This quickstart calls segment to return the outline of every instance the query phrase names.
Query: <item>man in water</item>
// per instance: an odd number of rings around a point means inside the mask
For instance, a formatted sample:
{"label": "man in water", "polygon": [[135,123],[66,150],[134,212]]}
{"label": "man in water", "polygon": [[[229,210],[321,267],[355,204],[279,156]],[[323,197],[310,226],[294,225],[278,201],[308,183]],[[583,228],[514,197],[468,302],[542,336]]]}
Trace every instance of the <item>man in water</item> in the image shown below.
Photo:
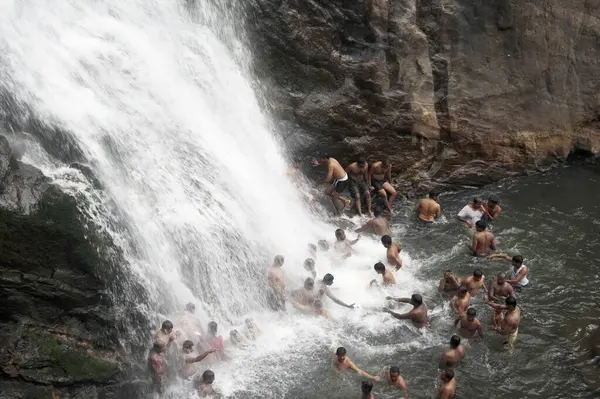
{"label": "man in water", "polygon": [[317,294],[314,289],[314,280],[311,278],[306,278],[302,289],[295,290],[291,292],[291,296],[293,300],[297,303],[301,305],[308,306],[312,306],[312,305],[316,298]]}
{"label": "man in water", "polygon": [[373,383],[370,381],[362,381],[361,384],[361,399],[375,399],[374,395],[371,392],[373,387]]}
{"label": "man in water", "polygon": [[487,290],[485,286],[485,277],[480,269],[475,269],[472,276],[465,278],[462,283],[466,286],[468,290],[471,297],[476,297],[481,290],[484,294]]}
{"label": "man in water", "polygon": [[347,351],[344,347],[338,347],[335,354],[333,358],[333,364],[336,370],[339,371],[351,370],[355,372],[360,375],[375,381],[380,381],[380,377],[376,376],[373,376],[358,368],[350,358],[346,355]]}
{"label": "man in water", "polygon": [[169,348],[172,341],[173,342],[181,332],[177,331],[173,332],[173,326],[174,328],[172,321],[167,320],[162,323],[161,328],[156,332],[155,336],[155,340],[163,342]]}
{"label": "man in water", "polygon": [[[323,181],[329,185],[324,193],[331,198],[335,211],[336,215],[340,216],[350,202],[350,201],[339,196],[339,194],[344,192],[348,188],[349,182],[348,175],[337,160],[327,155],[325,155],[318,159],[313,159],[313,166],[318,166],[322,164],[327,164],[328,168],[327,178]],[[341,202],[341,208],[338,207],[338,202]]]}
{"label": "man in water", "polygon": [[310,258],[306,258],[304,262],[304,269],[308,272],[309,272],[313,279],[316,278],[315,262],[314,259]]}
{"label": "man in water", "polygon": [[442,386],[439,391],[438,395],[438,399],[450,399],[454,398],[456,389],[456,383],[453,370],[449,369],[441,372],[440,377],[442,382]]}
{"label": "man in water", "polygon": [[389,313],[394,317],[401,320],[411,320],[411,321],[415,327],[420,328],[428,326],[428,314],[426,305],[423,302],[422,296],[418,294],[414,294],[409,298],[397,298],[390,296],[385,297],[388,300],[393,300],[397,302],[404,303],[409,303],[413,305],[413,309],[406,313],[402,314],[397,313],[387,308],[383,308],[383,311]]}
{"label": "man in water", "polygon": [[[379,262],[374,265],[374,269],[376,273],[382,275],[382,283],[383,287],[390,288],[395,288],[396,284],[395,276],[392,271],[387,269],[383,263]],[[374,284],[379,285],[375,278],[370,282],[370,286]]]}
{"label": "man in water", "polygon": [[504,343],[505,346],[514,346],[518,333],[518,329],[521,319],[521,311],[517,304],[516,298],[512,297],[508,297],[505,301],[505,305],[500,305],[493,303],[488,304],[493,308],[499,308],[506,311],[500,326],[492,327],[491,330],[505,336],[506,339]]}
{"label": "man in water", "polygon": [[196,377],[193,382],[193,386],[197,393],[200,398],[208,397],[214,395],[214,389],[211,387],[215,379],[215,375],[213,371],[209,370],[203,372],[202,377]]}
{"label": "man in water", "polygon": [[[495,303],[500,304],[504,303],[507,297],[511,296],[516,298],[516,294],[513,287],[505,280],[505,276],[503,273],[499,273],[496,278],[492,283],[488,292],[488,300]],[[502,308],[493,308],[492,317],[492,327],[500,327],[504,316],[502,312]]]}
{"label": "man in water", "polygon": [[457,295],[451,301],[451,305],[452,309],[456,312],[459,317],[462,317],[471,305],[471,296],[466,286],[462,284],[457,291]]}
{"label": "man in water", "polygon": [[450,340],[450,348],[443,353],[440,360],[439,367],[443,369],[455,367],[460,363],[465,354],[465,350],[461,343],[461,338],[457,335],[453,335]]}
{"label": "man in water", "polygon": [[404,394],[404,398],[407,399],[408,397],[408,390],[406,382],[400,374],[399,366],[392,366],[388,368],[390,369],[384,371],[384,376],[385,380],[389,386],[393,386],[402,390]]}
{"label": "man in water", "polygon": [[500,215],[502,208],[498,205],[499,199],[493,195],[488,198],[487,204],[482,205],[482,209],[484,213],[484,218],[489,221],[495,221]]}
{"label": "man in water", "polygon": [[317,247],[315,244],[311,243],[309,243],[308,246],[308,251],[309,257],[313,259],[317,259]]}
{"label": "man in water", "polygon": [[455,322],[455,326],[458,326],[458,332],[460,336],[467,338],[473,338],[477,336],[477,335],[481,338],[483,338],[483,327],[481,321],[476,317],[477,315],[475,308],[469,308],[466,312],[461,315]]}
{"label": "man in water", "polygon": [[320,284],[318,296],[321,300],[324,295],[328,297],[335,303],[341,306],[348,308],[354,308],[354,304],[349,305],[335,297],[331,291],[330,287],[333,283],[334,279],[334,275],[327,273],[323,278]]}
{"label": "man in water", "polygon": [[319,250],[322,252],[328,252],[330,247],[328,242],[325,240],[319,240],[317,244],[318,244]]}
{"label": "man in water", "polygon": [[217,335],[218,326],[215,321],[208,322],[208,331],[206,339],[206,343],[209,349],[216,349],[210,353],[209,361],[214,361],[227,359],[224,353],[224,343],[223,339],[221,335]]}
{"label": "man in water", "polygon": [[284,257],[281,255],[276,255],[272,265],[268,270],[267,275],[269,285],[271,290],[270,290],[268,298],[269,303],[274,310],[285,310],[285,290],[286,288],[283,273],[281,269],[284,263]]}
{"label": "man in water", "polygon": [[444,271],[444,276],[441,280],[438,287],[438,292],[440,292],[443,296],[451,298],[456,294],[461,284],[460,278],[455,275],[455,273],[450,270]]}
{"label": "man in water", "polygon": [[230,341],[232,345],[241,348],[245,348],[246,346],[244,337],[240,334],[238,330],[234,329],[235,330],[230,331],[229,335],[230,337]]}
{"label": "man in water", "polygon": [[190,379],[197,373],[196,363],[201,361],[208,356],[208,355],[217,351],[218,349],[212,348],[205,352],[199,355],[193,354],[193,342],[189,340],[185,340],[182,346],[183,356],[183,362],[180,373],[182,378],[186,379]]}
{"label": "man in water", "polygon": [[259,336],[262,332],[250,317],[245,319],[244,335],[248,338],[254,340]]}
{"label": "man in water", "polygon": [[382,210],[377,206],[374,211],[374,218],[369,221],[359,229],[355,230],[355,232],[360,233],[364,232],[369,233],[373,233],[379,236],[387,235],[391,235],[391,231],[389,229],[389,224],[387,218],[384,217]]}
{"label": "man in water", "polygon": [[392,214],[392,204],[397,195],[397,194],[394,188],[391,184],[392,180],[391,175],[392,165],[387,157],[380,161],[378,161],[370,166],[368,182],[382,199],[390,214]]}
{"label": "man in water", "polygon": [[350,257],[353,251],[352,246],[358,242],[361,237],[359,233],[356,239],[352,241],[346,239],[346,236],[344,230],[340,229],[335,230],[336,241],[334,247],[337,252],[341,254],[344,259]]}
{"label": "man in water", "polygon": [[483,257],[489,256],[490,252],[496,249],[496,245],[495,238],[493,233],[487,230],[487,222],[484,220],[480,220],[476,222],[476,231],[473,236],[472,245],[473,255]]}
{"label": "man in water", "polygon": [[482,219],[483,217],[482,201],[478,198],[474,198],[472,203],[467,205],[460,211],[456,217],[457,220],[464,223],[468,228],[472,228],[476,223],[478,221]]}
{"label": "man in water", "polygon": [[423,199],[420,200],[417,205],[417,214],[419,219],[424,222],[428,223],[432,223],[441,216],[441,208],[438,202],[439,193],[436,191],[431,191],[429,194],[429,198]]}
{"label": "man in water", "polygon": [[150,352],[148,364],[152,380],[156,389],[159,394],[163,394],[165,387],[165,378],[167,371],[167,363],[165,355],[167,344],[161,340],[156,340]]}
{"label": "man in water", "polygon": [[387,249],[386,254],[388,264],[394,267],[398,271],[402,266],[402,260],[399,255],[401,251],[401,249],[399,245],[393,242],[391,236],[387,235],[381,236],[381,241],[384,247]]}
{"label": "man in water", "polygon": [[491,259],[499,258],[502,259],[506,259],[512,263],[512,268],[510,272],[510,277],[506,281],[518,290],[528,285],[529,281],[527,276],[528,272],[528,267],[523,264],[523,258],[520,254],[512,257],[504,254],[494,254],[489,257]]}
{"label": "man in water", "polygon": [[349,188],[350,186],[350,192],[355,198],[356,209],[359,216],[362,216],[362,211],[361,196],[364,196],[367,206],[367,211],[369,216],[372,216],[371,209],[371,197],[370,188],[367,183],[368,177],[368,164],[365,159],[362,158],[351,164],[345,169],[350,178]]}
{"label": "man in water", "polygon": [[331,314],[325,309],[324,310],[323,304],[321,300],[318,299],[313,302],[313,312],[316,316],[323,317],[327,319],[331,320],[332,318]]}

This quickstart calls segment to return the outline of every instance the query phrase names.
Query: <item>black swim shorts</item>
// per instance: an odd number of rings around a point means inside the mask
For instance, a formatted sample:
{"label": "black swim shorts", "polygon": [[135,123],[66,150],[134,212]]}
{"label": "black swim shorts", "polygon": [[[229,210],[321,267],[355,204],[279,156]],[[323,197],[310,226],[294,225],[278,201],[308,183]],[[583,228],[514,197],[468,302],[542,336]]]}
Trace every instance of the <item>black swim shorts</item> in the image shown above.
{"label": "black swim shorts", "polygon": [[366,193],[370,193],[370,189],[365,180],[356,181],[352,179],[350,179],[349,188],[351,194],[355,197],[362,195]]}
{"label": "black swim shorts", "polygon": [[379,191],[383,189],[383,185],[388,181],[384,180],[378,180],[372,179],[371,182],[372,186],[374,187],[375,191]]}
{"label": "black swim shorts", "polygon": [[341,181],[335,181],[334,183],[335,191],[338,193],[343,193],[348,188],[349,184],[349,178],[345,179],[347,180]]}

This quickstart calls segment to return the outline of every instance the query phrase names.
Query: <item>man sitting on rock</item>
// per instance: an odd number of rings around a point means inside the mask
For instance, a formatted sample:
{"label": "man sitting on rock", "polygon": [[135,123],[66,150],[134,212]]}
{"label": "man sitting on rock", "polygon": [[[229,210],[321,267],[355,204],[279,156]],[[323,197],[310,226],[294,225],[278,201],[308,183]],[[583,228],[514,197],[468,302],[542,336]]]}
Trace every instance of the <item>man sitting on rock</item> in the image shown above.
{"label": "man sitting on rock", "polygon": [[396,191],[391,183],[392,181],[391,175],[392,165],[387,157],[380,161],[378,161],[372,164],[369,173],[369,177],[368,181],[378,195],[382,198],[389,213],[392,214],[392,204],[397,195]]}
{"label": "man sitting on rock", "polygon": [[362,209],[361,196],[364,197],[367,205],[367,211],[369,216],[372,216],[371,207],[371,195],[370,188],[367,182],[368,178],[368,164],[365,159],[362,158],[346,167],[346,171],[350,177],[350,192],[355,199],[357,215],[362,216]]}

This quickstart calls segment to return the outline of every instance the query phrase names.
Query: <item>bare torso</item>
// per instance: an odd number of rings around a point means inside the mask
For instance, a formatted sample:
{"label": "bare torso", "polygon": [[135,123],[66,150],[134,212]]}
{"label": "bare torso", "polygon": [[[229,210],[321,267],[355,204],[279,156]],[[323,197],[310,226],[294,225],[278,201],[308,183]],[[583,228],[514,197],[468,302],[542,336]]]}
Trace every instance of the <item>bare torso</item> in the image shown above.
{"label": "bare torso", "polygon": [[383,285],[387,287],[395,287],[396,285],[396,281],[394,273],[390,270],[386,268],[386,272],[382,275],[383,281]]}
{"label": "bare torso", "polygon": [[428,313],[427,308],[425,304],[423,304],[419,306],[414,308],[412,312],[412,316],[411,320],[416,327],[420,328],[428,326]]}
{"label": "bare torso", "polygon": [[496,282],[494,282],[493,287],[493,296],[498,299],[496,300],[499,302],[503,302],[506,298],[510,296],[514,296],[514,289],[509,283],[505,282],[501,285]]}
{"label": "bare torso", "polygon": [[480,232],[476,232],[474,237],[475,239],[473,251],[478,256],[488,256],[491,251],[492,246],[491,244],[494,239],[494,235],[489,231],[482,231]]}
{"label": "bare torso", "polygon": [[464,356],[464,348],[461,344],[455,349],[449,349],[443,354],[441,364],[446,367],[454,367],[458,365]]}
{"label": "bare torso", "polygon": [[271,267],[268,272],[268,280],[271,287],[277,291],[281,292],[285,291],[285,283],[283,277],[283,273],[280,267]]}
{"label": "bare torso", "polygon": [[310,291],[304,288],[299,289],[292,292],[292,296],[296,302],[300,303],[302,305],[309,306],[313,304],[317,296],[317,293],[312,290]]}
{"label": "bare torso", "polygon": [[368,170],[368,164],[367,164],[362,168],[359,167],[357,162],[355,162],[351,164],[346,168],[346,171],[350,177],[351,178],[356,181],[361,181],[365,180],[365,177]]}
{"label": "bare torso", "polygon": [[476,318],[474,320],[470,321],[465,317],[461,318],[458,331],[460,336],[467,338],[472,338],[478,335],[481,326],[481,322]]}
{"label": "bare torso", "polygon": [[422,220],[428,222],[433,222],[435,219],[440,209],[440,205],[432,199],[428,198],[419,201],[418,208],[418,217]]}
{"label": "bare torso", "polygon": [[151,357],[151,363],[153,371],[157,374],[160,375],[164,374],[167,370],[166,360],[165,359],[162,355],[157,353],[153,353]]}
{"label": "bare torso", "polygon": [[381,161],[377,161],[379,162],[375,162],[372,166],[373,171],[372,178],[381,181],[386,180],[386,177],[388,172],[392,166],[393,165],[389,165],[386,169]]}
{"label": "bare torso", "polygon": [[337,160],[333,158],[329,158],[328,165],[328,167],[332,169],[333,170],[333,174],[332,175],[333,179],[341,179],[345,177],[346,173],[344,169]]}
{"label": "bare torso", "polygon": [[520,323],[521,315],[521,311],[519,307],[516,307],[514,311],[507,310],[504,316],[503,325],[503,329],[506,329],[506,333],[514,333],[518,328]]}
{"label": "bare torso", "polygon": [[469,293],[468,292],[465,296],[461,297],[456,297],[453,302],[454,302],[454,308],[456,312],[457,312],[459,316],[465,314],[468,308],[470,307],[471,303],[471,297]]}
{"label": "bare torso", "polygon": [[440,390],[438,397],[439,398],[450,399],[454,398],[456,389],[456,382],[454,378],[453,379],[446,383],[444,385]]}
{"label": "bare torso", "polygon": [[400,268],[402,266],[402,262],[399,257],[400,250],[401,252],[400,246],[395,243],[392,243],[388,249],[387,247],[387,260],[389,265],[396,267],[396,269]]}
{"label": "bare torso", "polygon": [[482,288],[484,288],[485,283],[485,279],[484,275],[479,281],[476,281],[473,276],[469,276],[471,277],[466,278],[463,283],[464,283],[469,291],[469,293],[472,297],[478,295],[478,294]]}
{"label": "bare torso", "polygon": [[379,216],[381,217],[377,217],[370,221],[371,226],[374,232],[379,236],[387,235],[391,235],[391,231],[389,229],[389,224],[387,219],[383,217]]}

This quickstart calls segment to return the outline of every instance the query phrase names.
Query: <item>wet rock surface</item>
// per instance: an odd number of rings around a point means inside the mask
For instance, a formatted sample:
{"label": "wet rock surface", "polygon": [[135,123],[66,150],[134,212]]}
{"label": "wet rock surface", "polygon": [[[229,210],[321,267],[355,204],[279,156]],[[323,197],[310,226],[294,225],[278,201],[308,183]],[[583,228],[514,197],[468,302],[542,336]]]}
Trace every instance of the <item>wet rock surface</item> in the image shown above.
{"label": "wet rock surface", "polygon": [[388,154],[399,173],[397,183],[405,192],[420,191],[430,186],[481,185],[515,174],[541,169],[565,160],[573,150],[584,150],[596,155],[600,152],[599,92],[600,78],[600,5],[598,1],[577,0],[568,3],[552,0],[473,2],[465,0],[346,0],[248,0],[250,42],[255,53],[255,72],[266,89],[266,102],[276,117],[281,118],[285,137],[299,158],[308,157],[318,149],[327,151],[342,161],[350,162],[360,155],[367,155],[373,160]]}

